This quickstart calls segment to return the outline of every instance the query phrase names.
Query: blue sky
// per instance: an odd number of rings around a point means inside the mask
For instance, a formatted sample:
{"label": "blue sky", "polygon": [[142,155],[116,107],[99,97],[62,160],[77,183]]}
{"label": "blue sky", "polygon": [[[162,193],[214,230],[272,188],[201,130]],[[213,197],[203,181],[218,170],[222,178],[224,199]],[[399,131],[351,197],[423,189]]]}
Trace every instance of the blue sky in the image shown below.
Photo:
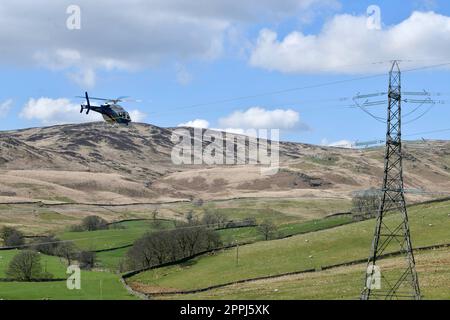
{"label": "blue sky", "polygon": [[[248,1],[243,4],[235,0],[197,1],[195,7],[178,0],[145,2],[136,0],[132,8],[123,1],[98,1],[95,5],[85,1],[53,2],[49,0],[41,0],[41,7],[28,0],[18,3],[7,0],[0,5],[0,37],[4,50],[0,53],[1,87],[0,94],[1,130],[98,120],[94,115],[79,114],[79,100],[73,98],[87,90],[94,96],[109,97],[130,96],[142,102],[123,104],[135,119],[163,127],[171,127],[196,121],[213,128],[242,129],[264,127],[281,128],[281,139],[318,144],[347,141],[383,139],[385,125],[377,122],[358,109],[349,107],[350,101],[339,101],[357,94],[386,91],[388,78],[384,76],[332,85],[274,94],[270,93],[286,89],[304,87],[388,72],[391,59],[402,59],[401,68],[407,69],[450,62],[450,4],[446,1],[360,1],[314,0]],[[403,91],[427,90],[445,94],[435,99],[448,100],[450,68],[443,67],[403,73]],[[438,104],[417,121],[404,125],[404,135],[449,128],[450,109],[448,104]],[[80,5],[81,13],[81,29],[69,30],[65,27],[68,4]],[[381,23],[378,29],[368,31],[366,11],[370,4],[380,7]],[[409,136],[411,139],[426,138],[450,139],[450,131],[438,133]],[[371,110],[379,115],[385,114],[385,105]],[[404,114],[416,106],[404,104]],[[424,105],[410,119],[426,110]]]}

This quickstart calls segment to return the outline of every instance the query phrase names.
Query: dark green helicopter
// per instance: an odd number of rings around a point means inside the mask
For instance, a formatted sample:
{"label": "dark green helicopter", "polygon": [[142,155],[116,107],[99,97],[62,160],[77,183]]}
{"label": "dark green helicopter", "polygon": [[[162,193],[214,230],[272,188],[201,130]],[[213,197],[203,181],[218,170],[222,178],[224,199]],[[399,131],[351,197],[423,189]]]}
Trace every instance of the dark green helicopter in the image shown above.
{"label": "dark green helicopter", "polygon": [[[120,97],[115,99],[97,98],[88,96],[88,92],[85,92],[85,96],[77,96],[77,98],[86,98],[86,104],[81,104],[80,114],[85,110],[88,115],[90,110],[100,113],[103,117],[106,122],[127,125],[132,121],[127,111],[123,107],[118,104],[119,102],[128,101],[127,97]],[[90,104],[90,100],[104,101],[104,103],[99,106],[94,106]]]}

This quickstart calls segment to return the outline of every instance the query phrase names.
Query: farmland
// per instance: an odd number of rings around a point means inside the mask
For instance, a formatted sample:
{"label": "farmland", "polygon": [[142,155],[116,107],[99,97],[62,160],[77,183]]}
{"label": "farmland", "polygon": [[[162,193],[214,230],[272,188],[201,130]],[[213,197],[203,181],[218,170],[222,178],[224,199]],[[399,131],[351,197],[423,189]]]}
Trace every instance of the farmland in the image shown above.
{"label": "farmland", "polygon": [[[245,246],[239,247],[239,264],[236,265],[234,250],[225,250],[215,255],[199,257],[185,264],[148,271],[131,278],[129,282],[141,288],[150,287],[149,293],[153,290],[166,291],[193,290],[240,280],[264,276],[268,276],[310,269],[319,269],[324,266],[362,259],[367,256],[373,232],[374,220],[369,220],[335,228],[268,242],[259,242]],[[424,205],[415,207],[410,210],[410,219],[411,231],[414,235],[414,246],[418,247],[450,242],[448,232],[450,225],[450,202]],[[389,216],[387,220],[396,221],[399,216]]]}

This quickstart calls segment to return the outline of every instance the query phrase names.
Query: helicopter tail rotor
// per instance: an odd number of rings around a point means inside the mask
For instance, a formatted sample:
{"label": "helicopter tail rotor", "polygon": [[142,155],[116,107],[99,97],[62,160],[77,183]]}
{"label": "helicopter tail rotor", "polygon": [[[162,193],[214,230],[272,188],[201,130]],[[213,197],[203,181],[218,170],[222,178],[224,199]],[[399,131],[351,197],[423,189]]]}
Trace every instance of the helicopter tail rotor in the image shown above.
{"label": "helicopter tail rotor", "polygon": [[86,114],[90,114],[89,113],[91,107],[89,98],[88,93],[89,92],[85,92],[85,96],[87,104],[87,106],[83,107],[82,105],[80,113],[82,112],[85,107],[87,109]]}

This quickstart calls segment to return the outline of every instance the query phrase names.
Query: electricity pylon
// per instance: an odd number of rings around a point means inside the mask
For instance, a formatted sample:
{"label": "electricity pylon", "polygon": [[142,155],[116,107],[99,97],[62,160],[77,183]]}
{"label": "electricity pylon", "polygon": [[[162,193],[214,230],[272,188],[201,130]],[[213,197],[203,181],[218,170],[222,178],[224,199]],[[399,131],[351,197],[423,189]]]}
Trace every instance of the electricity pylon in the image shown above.
{"label": "electricity pylon", "polygon": [[[365,279],[364,289],[361,294],[361,300],[376,299],[420,299],[420,291],[411,241],[404,191],[402,160],[401,119],[401,103],[402,99],[401,86],[401,72],[397,61],[393,61],[389,76],[387,124],[386,142],[384,164],[384,175],[380,205],[378,211],[375,231]],[[400,268],[398,264],[381,259],[384,253],[399,252],[402,256]],[[392,213],[400,212],[400,218],[393,215],[386,219],[386,212]]]}

